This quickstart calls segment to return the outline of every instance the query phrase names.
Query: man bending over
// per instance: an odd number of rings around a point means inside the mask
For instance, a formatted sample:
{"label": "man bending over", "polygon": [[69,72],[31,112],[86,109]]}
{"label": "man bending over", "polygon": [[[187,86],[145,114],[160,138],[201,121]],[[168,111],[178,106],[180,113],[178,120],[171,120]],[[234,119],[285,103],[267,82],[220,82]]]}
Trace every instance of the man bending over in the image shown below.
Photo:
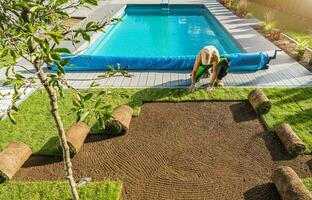
{"label": "man bending over", "polygon": [[191,76],[192,76],[192,83],[190,87],[189,86],[189,91],[191,92],[195,90],[195,83],[198,82],[199,78],[205,74],[205,73],[208,74],[210,68],[212,68],[212,72],[210,76],[210,83],[209,83],[207,88],[207,92],[211,92],[213,88],[214,85],[219,86],[223,86],[222,79],[226,75],[229,67],[229,63],[227,59],[225,58],[220,58],[219,52],[215,46],[209,45],[210,46],[205,46],[198,54],[195,61]]}

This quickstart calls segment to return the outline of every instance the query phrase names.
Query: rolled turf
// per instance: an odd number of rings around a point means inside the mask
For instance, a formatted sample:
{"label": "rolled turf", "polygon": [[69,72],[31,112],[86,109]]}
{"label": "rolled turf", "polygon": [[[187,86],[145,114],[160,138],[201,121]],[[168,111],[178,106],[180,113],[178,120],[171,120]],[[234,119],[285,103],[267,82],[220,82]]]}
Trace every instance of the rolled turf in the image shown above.
{"label": "rolled turf", "polygon": [[[87,136],[90,131],[90,127],[85,123],[83,122],[79,122],[77,123],[73,123],[66,133],[67,140],[68,146],[69,144],[70,153],[71,157],[72,157],[78,153],[85,140]],[[61,150],[61,148],[59,145],[59,150]]]}
{"label": "rolled turf", "polygon": [[109,134],[119,135],[121,134],[125,134],[129,129],[132,116],[133,112],[133,109],[130,107],[126,105],[120,105],[122,106],[118,106],[113,110],[112,117],[112,118],[107,121],[105,125],[105,132]]}
{"label": "rolled turf", "polygon": [[297,155],[302,154],[304,153],[306,149],[306,145],[305,144],[297,135],[293,130],[289,124],[285,123],[278,125],[275,129],[275,131],[285,147],[288,152],[293,155]]}
{"label": "rolled turf", "polygon": [[12,143],[7,146],[1,153],[0,151],[0,183],[9,181],[15,174],[29,157],[31,156],[32,152],[30,148],[30,147],[23,143],[19,143],[15,142],[17,143]]}
{"label": "rolled turf", "polygon": [[263,114],[268,113],[271,108],[271,104],[272,105],[268,98],[261,89],[257,88],[257,89],[251,91],[248,96],[248,99],[250,103],[254,109],[258,114]]}
{"label": "rolled turf", "polygon": [[292,168],[285,166],[281,166],[276,169],[273,173],[271,178],[283,200],[312,200],[312,196],[311,192],[307,189],[301,180]]}

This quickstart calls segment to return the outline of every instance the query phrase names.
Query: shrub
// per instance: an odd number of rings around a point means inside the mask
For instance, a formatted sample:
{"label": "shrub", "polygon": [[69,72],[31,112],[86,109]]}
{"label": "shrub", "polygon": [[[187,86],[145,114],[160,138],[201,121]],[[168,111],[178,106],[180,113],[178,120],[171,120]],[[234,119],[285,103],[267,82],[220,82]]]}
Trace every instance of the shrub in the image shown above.
{"label": "shrub", "polygon": [[[252,13],[248,12],[245,16],[247,18],[253,18],[254,17]],[[260,21],[260,23],[261,23],[261,22]]]}
{"label": "shrub", "polygon": [[303,40],[298,39],[297,45],[296,45],[295,49],[297,52],[297,60],[301,60],[304,55],[305,51],[305,50],[308,46],[309,43],[307,42],[309,41]]}
{"label": "shrub", "polygon": [[264,28],[265,31],[270,34],[272,33],[275,27],[275,23],[271,22],[273,23],[267,23]]}
{"label": "shrub", "polygon": [[229,0],[225,3],[225,7],[229,8],[227,9],[232,9],[233,8],[233,4],[232,0]]}
{"label": "shrub", "polygon": [[297,44],[295,48],[295,50],[299,52],[300,51],[305,51],[305,50],[308,46],[309,42],[305,40],[297,39]]}
{"label": "shrub", "polygon": [[265,30],[266,22],[265,21],[261,21],[259,24],[259,26],[261,30]]}

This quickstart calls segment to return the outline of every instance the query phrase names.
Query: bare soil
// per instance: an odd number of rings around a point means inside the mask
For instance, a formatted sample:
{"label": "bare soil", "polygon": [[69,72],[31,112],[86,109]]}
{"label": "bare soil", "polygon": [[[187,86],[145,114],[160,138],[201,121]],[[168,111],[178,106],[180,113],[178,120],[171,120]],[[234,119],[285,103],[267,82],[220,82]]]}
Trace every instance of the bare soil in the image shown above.
{"label": "bare soil", "polygon": [[[272,133],[266,132],[262,124],[248,102],[185,102],[183,103],[144,103],[139,117],[132,119],[130,130],[128,134],[120,137],[94,136],[89,136],[81,151],[72,159],[75,178],[90,177],[94,180],[117,179],[124,181],[124,199],[205,199],[213,200],[238,199],[256,200],[261,199],[280,199],[274,186],[270,181],[271,171],[279,165],[286,165],[292,167],[300,177],[312,176],[307,164],[311,158],[310,156],[300,156],[296,158],[289,156],[280,142]],[[59,158],[32,156],[16,175],[13,179],[21,181],[48,180],[64,180],[63,165]]]}

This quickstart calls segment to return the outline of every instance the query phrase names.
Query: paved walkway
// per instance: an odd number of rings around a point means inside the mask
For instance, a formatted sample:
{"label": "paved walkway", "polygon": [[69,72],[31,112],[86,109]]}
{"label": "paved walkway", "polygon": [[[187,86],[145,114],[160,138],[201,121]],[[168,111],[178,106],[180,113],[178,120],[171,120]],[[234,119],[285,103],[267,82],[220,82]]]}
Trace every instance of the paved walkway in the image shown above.
{"label": "paved walkway", "polygon": [[[312,86],[312,74],[284,52],[278,53],[278,58],[272,62],[269,70],[263,70],[255,72],[249,72],[229,73],[224,80],[225,86],[252,87],[301,87]],[[99,72],[70,72],[66,75],[71,85],[77,88],[86,88],[95,80],[101,85],[98,87],[168,87],[172,88],[181,87],[187,87],[190,83],[189,71],[136,71],[130,73],[134,76],[132,78],[120,77],[114,77],[103,79],[98,79]],[[214,0],[189,0],[185,1],[177,0],[173,0],[169,3],[203,3],[209,9],[225,28],[241,46],[247,52],[266,52],[271,53],[278,48],[256,31],[249,26],[258,22],[255,20],[240,19],[224,7]],[[103,19],[112,17],[115,13],[119,11],[128,3],[160,3],[160,1],[150,0],[108,0],[106,1],[100,1],[99,5],[90,10],[86,9],[81,9],[71,14],[72,17],[87,18],[72,28],[77,28],[92,20],[102,21]],[[10,96],[0,97],[0,111],[6,109],[9,105]],[[67,42],[62,42],[60,45],[74,51],[78,50]],[[29,69],[32,67],[24,60],[22,59],[17,63]],[[4,74],[6,69],[0,69],[0,83],[5,80]],[[12,93],[12,88],[6,88],[2,87],[0,90],[1,93]],[[35,88],[28,89],[21,101],[27,97]],[[16,70],[25,75],[27,74],[25,69],[20,68]],[[202,80],[200,84],[204,84],[208,82],[207,78],[206,80]],[[82,48],[84,44],[79,44]]]}

